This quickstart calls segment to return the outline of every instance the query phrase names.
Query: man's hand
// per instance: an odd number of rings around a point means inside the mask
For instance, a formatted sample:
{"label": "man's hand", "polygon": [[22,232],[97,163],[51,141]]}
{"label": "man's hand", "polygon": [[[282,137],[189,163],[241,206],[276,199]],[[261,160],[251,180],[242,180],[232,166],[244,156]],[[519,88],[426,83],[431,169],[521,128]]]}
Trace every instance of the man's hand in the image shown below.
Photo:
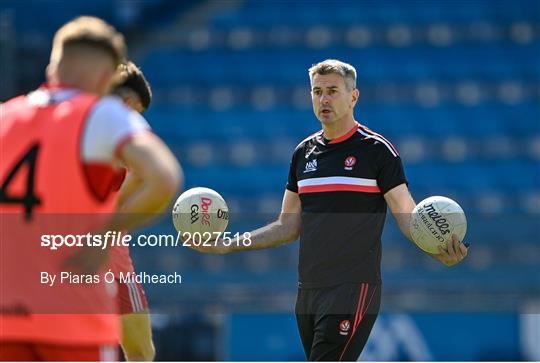
{"label": "man's hand", "polygon": [[449,267],[457,264],[463,260],[467,256],[468,250],[468,245],[461,243],[458,239],[456,235],[452,235],[452,239],[447,244],[446,248],[439,246],[440,254],[431,254],[433,257]]}

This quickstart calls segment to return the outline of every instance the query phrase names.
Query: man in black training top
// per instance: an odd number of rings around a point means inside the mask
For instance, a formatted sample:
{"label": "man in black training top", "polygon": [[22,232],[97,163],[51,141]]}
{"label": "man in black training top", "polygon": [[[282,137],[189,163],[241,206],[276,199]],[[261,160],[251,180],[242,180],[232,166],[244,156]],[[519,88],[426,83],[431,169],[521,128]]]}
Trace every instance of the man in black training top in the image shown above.
{"label": "man in black training top", "polygon": [[[381,239],[387,207],[391,210],[403,234],[410,240],[409,223],[415,204],[409,191],[401,160],[396,149],[387,139],[355,121],[353,111],[359,96],[356,86],[356,71],[352,65],[336,60],[326,60],[309,68],[313,109],[322,126],[322,130],[308,137],[299,144],[294,152],[279,220],[252,232],[251,245],[247,247],[233,244],[227,248],[221,240],[211,247],[196,247],[200,252],[221,253],[275,247],[295,240],[300,236],[299,285],[296,312],[298,327],[307,359],[332,361],[357,360],[368,338],[379,311],[381,292]],[[467,247],[453,236],[452,241],[438,254],[432,256],[448,266],[458,263],[467,255]]]}

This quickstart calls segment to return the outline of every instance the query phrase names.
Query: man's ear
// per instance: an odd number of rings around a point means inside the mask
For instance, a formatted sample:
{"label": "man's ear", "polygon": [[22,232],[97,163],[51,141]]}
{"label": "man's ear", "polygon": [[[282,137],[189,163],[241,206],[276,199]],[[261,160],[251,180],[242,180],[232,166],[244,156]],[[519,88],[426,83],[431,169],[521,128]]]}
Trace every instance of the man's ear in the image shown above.
{"label": "man's ear", "polygon": [[119,95],[124,103],[128,105],[129,107],[133,103],[133,99],[129,93],[127,92],[120,92]]}
{"label": "man's ear", "polygon": [[132,96],[128,94],[124,94],[122,97],[123,102],[128,106],[131,108],[135,108],[136,102],[136,101]]}
{"label": "man's ear", "polygon": [[352,100],[353,106],[354,107],[357,102],[360,95],[360,91],[356,88],[351,92],[352,96]]}

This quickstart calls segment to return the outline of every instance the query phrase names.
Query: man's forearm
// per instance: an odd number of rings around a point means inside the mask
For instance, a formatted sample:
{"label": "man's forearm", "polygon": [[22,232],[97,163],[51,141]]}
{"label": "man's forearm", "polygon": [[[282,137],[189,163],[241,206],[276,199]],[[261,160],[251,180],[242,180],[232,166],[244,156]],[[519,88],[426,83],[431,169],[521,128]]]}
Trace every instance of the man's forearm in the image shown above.
{"label": "man's forearm", "polygon": [[403,234],[409,241],[414,242],[410,233],[410,227],[411,213],[403,212],[395,215],[395,218],[398,225],[400,229]]}
{"label": "man's forearm", "polygon": [[300,215],[288,215],[270,224],[251,232],[250,242],[248,246],[241,245],[232,247],[232,251],[237,251],[258,250],[268,248],[277,247],[295,240],[298,238],[300,230]]}

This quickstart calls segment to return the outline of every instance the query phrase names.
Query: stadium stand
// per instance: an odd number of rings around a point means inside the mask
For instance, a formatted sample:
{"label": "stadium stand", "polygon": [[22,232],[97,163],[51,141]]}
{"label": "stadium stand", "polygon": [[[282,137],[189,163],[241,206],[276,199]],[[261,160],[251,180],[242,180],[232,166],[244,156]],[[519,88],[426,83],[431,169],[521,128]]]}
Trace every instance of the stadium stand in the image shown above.
{"label": "stadium stand", "polygon": [[[44,77],[34,72],[45,65],[50,36],[57,25],[81,12],[103,16],[127,32],[131,50],[153,88],[155,103],[146,115],[155,131],[168,143],[184,165],[186,187],[205,186],[218,190],[226,199],[231,211],[231,231],[244,231],[272,220],[278,213],[293,149],[305,136],[319,129],[310,109],[308,66],[326,58],[339,58],[356,66],[361,94],[356,119],[392,140],[401,154],[414,197],[418,201],[430,195],[446,195],[459,201],[468,215],[469,227],[467,238],[473,245],[468,261],[450,271],[426,258],[401,236],[389,215],[383,241],[384,309],[403,309],[410,289],[419,291],[408,308],[422,312],[436,303],[441,310],[467,298],[467,309],[518,310],[522,299],[540,294],[540,257],[538,220],[540,207],[540,2],[520,0],[509,3],[501,0],[413,1],[405,5],[399,0],[345,2],[336,1],[323,8],[304,1],[263,2],[254,0],[219,2],[213,5],[162,0],[151,2],[131,2],[120,10],[107,1],[77,2],[51,10],[49,1],[32,2],[33,11],[48,15],[36,18],[22,17],[27,5],[15,1],[0,5],[1,26],[17,34],[14,45],[2,36],[1,52],[23,60],[11,76],[12,94],[32,89]],[[217,311],[291,311],[296,291],[297,245],[277,249],[226,256],[205,256],[189,250],[139,248],[132,252],[138,269],[150,272],[181,271],[188,284],[175,293],[170,286],[147,286],[153,311],[192,311],[202,305]],[[175,233],[168,219],[145,232]],[[167,18],[145,22],[145,15],[159,12],[167,8]],[[466,288],[458,296],[456,286]],[[184,24],[179,20],[196,19]]]}

